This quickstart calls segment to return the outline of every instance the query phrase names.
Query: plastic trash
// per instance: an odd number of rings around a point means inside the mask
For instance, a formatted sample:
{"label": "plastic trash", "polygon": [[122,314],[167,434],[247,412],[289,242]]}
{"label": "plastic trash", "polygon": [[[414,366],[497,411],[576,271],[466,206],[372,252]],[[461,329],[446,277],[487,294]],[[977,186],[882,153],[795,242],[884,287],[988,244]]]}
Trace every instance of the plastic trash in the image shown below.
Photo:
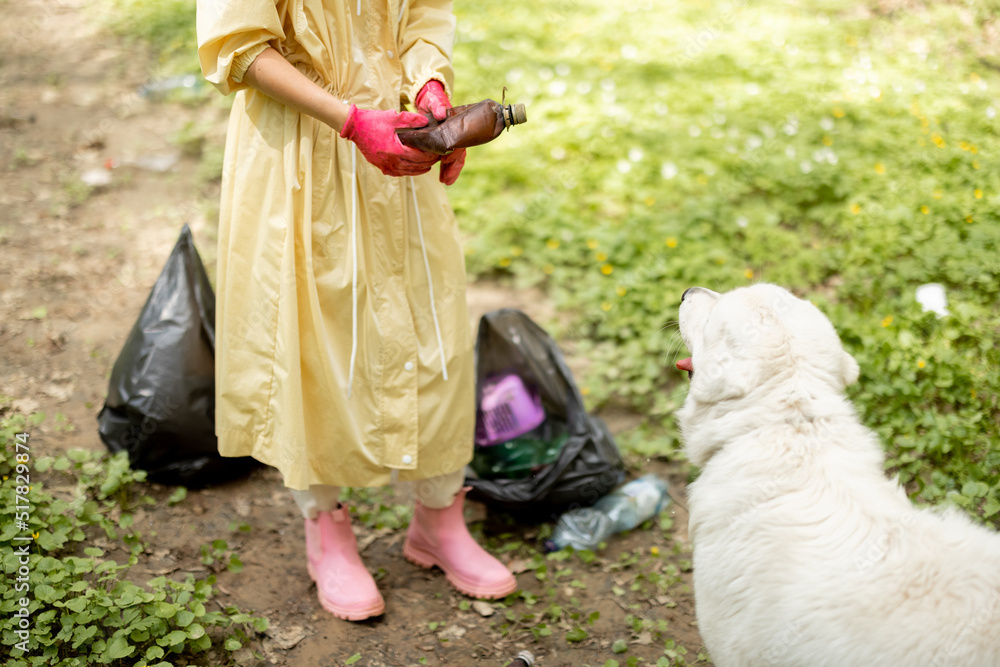
{"label": "plastic trash", "polygon": [[166,97],[171,93],[175,91],[190,92],[197,92],[203,85],[201,77],[191,74],[184,75],[174,76],[154,81],[149,82],[140,87],[139,91],[139,95],[143,97],[155,99],[162,99]]}
{"label": "plastic trash", "polygon": [[529,390],[522,379],[514,373],[505,373],[487,379],[482,390],[482,396],[477,413],[476,444],[483,446],[497,445],[526,434],[540,425],[546,417],[537,393]]}
{"label": "plastic trash", "polygon": [[940,317],[950,314],[947,308],[947,296],[944,286],[939,283],[929,283],[919,286],[916,290],[916,299],[921,305],[924,312],[932,311]]}
{"label": "plastic trash", "polygon": [[551,539],[546,541],[546,549],[554,551],[570,546],[577,550],[594,550],[603,541],[607,540],[611,535],[629,530],[657,515],[669,501],[667,482],[651,474],[632,481],[599,500],[591,507],[576,509],[561,515]]}
{"label": "plastic trash", "polygon": [[136,157],[110,158],[105,162],[105,169],[111,169],[126,166],[131,166],[155,172],[164,173],[173,169],[180,160],[180,154],[176,152],[169,152],[167,153],[152,153]]}
{"label": "plastic trash", "polygon": [[513,661],[509,663],[507,667],[533,667],[535,659],[533,654],[529,650],[524,650],[519,652]]}
{"label": "plastic trash", "polygon": [[[477,477],[472,466],[467,472],[466,483],[472,487],[468,498],[514,514],[522,521],[554,521],[568,509],[590,505],[624,482],[624,462],[604,421],[586,412],[580,393],[558,347],[549,335],[520,310],[502,309],[485,314],[480,320],[476,345],[477,404],[481,405],[482,391],[490,378],[507,373],[516,374],[540,399],[546,417],[539,429],[551,429],[550,434],[542,433],[540,439],[552,444],[557,436],[565,435],[556,459],[547,465],[534,466],[524,475],[486,479]],[[476,445],[475,455],[489,455],[492,448]]]}
{"label": "plastic trash", "polygon": [[85,171],[81,174],[80,179],[86,186],[97,188],[109,185],[112,181],[111,173],[106,168],[93,168]]}
{"label": "plastic trash", "polygon": [[555,420],[549,420],[525,435],[516,437],[499,444],[485,447],[476,447],[471,467],[481,479],[521,479],[556,461],[569,436],[562,424]]}
{"label": "plastic trash", "polygon": [[205,270],[195,248],[189,227],[185,225],[174,248],[154,286],[113,367],[106,402],[98,417],[99,435],[111,452],[128,451],[131,468],[146,470],[150,481],[195,487],[225,481],[246,473],[257,464],[251,457],[223,458],[219,453],[214,428],[215,390],[214,363],[214,342],[215,298]]}

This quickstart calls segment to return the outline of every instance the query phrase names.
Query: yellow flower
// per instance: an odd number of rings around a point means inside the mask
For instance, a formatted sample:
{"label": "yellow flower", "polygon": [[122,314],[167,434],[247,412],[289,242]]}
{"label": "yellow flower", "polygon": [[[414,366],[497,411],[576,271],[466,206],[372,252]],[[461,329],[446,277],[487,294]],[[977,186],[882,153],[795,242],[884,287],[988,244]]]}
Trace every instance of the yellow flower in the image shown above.
{"label": "yellow flower", "polygon": [[546,242],[546,246],[550,249],[554,250],[559,248],[560,243],[557,239],[551,238]]}
{"label": "yellow flower", "polygon": [[650,551],[651,555],[655,556],[659,555],[659,551],[658,547],[654,546],[653,545],[650,549]]}
{"label": "yellow flower", "polygon": [[893,321],[893,316],[890,315],[886,317],[881,321],[881,325],[884,329],[885,328],[889,327]]}
{"label": "yellow flower", "polygon": [[593,239],[589,239],[586,243],[587,247],[592,250],[597,248],[599,244],[598,244],[597,240]]}
{"label": "yellow flower", "polygon": [[550,275],[554,272],[554,268],[556,268],[551,264],[545,264],[542,269],[543,271],[546,275]]}
{"label": "yellow flower", "polygon": [[977,73],[973,72],[969,75],[970,80],[974,83],[977,83],[980,79],[980,77]]}
{"label": "yellow flower", "polygon": [[977,394],[975,389],[970,390],[970,394],[972,398],[976,398]]}
{"label": "yellow flower", "polygon": [[589,387],[583,386],[580,391],[582,395],[587,396],[585,395],[589,395],[590,391]]}
{"label": "yellow flower", "polygon": [[978,160],[973,160],[972,165],[974,169],[980,169],[980,164]]}
{"label": "yellow flower", "polygon": [[832,111],[832,115],[836,118],[842,118],[846,115],[844,111],[840,106],[834,107]]}
{"label": "yellow flower", "polygon": [[923,369],[925,366],[926,365],[924,360],[920,359],[922,360],[918,360],[917,364],[918,368]]}
{"label": "yellow flower", "polygon": [[858,203],[853,203],[850,207],[850,212],[855,215],[858,215],[861,211],[861,207]]}
{"label": "yellow flower", "polygon": [[972,223],[974,220],[973,216],[971,215],[969,215],[965,217],[965,221],[968,223]]}
{"label": "yellow flower", "polygon": [[601,266],[601,270],[602,274],[606,275],[610,275],[613,271],[614,269],[612,265],[608,264],[605,264]]}
{"label": "yellow flower", "polygon": [[510,248],[510,253],[513,257],[517,257],[521,256],[523,252],[523,248],[515,245]]}
{"label": "yellow flower", "polygon": [[754,273],[752,269],[748,268],[744,271],[744,275],[748,280],[753,279],[754,275]]}
{"label": "yellow flower", "polygon": [[727,262],[727,258],[725,257],[720,256],[715,259],[715,262],[719,265],[723,265]]}
{"label": "yellow flower", "polygon": [[613,305],[611,302],[606,301],[601,303],[601,308],[604,312],[608,312],[612,309]]}
{"label": "yellow flower", "polygon": [[822,140],[822,143],[826,146],[832,146],[833,142],[833,138],[829,135],[825,135]]}
{"label": "yellow flower", "polygon": [[656,203],[656,199],[655,198],[651,196],[647,196],[644,200],[644,202],[647,207],[651,207]]}
{"label": "yellow flower", "polygon": [[976,199],[981,199],[983,195],[983,191],[981,189],[977,188],[974,191],[974,195]]}
{"label": "yellow flower", "polygon": [[506,267],[510,266],[512,260],[508,257],[503,257],[498,261],[498,265],[501,267]]}
{"label": "yellow flower", "polygon": [[702,185],[706,185],[708,183],[709,179],[707,175],[705,174],[699,174],[696,179],[697,182]]}
{"label": "yellow flower", "polygon": [[616,292],[619,297],[621,297],[625,296],[627,292],[627,288],[623,286],[619,285],[616,289]]}
{"label": "yellow flower", "polygon": [[846,43],[850,46],[853,47],[857,46],[858,42],[856,37],[850,35],[845,38]]}
{"label": "yellow flower", "polygon": [[945,141],[939,134],[935,133],[931,135],[931,139],[934,144],[940,148],[947,146]]}
{"label": "yellow flower", "polygon": [[669,248],[676,248],[678,244],[677,238],[673,237],[667,237],[665,240],[665,245]]}
{"label": "yellow flower", "polygon": [[875,170],[877,174],[882,175],[886,174],[886,168],[884,164],[885,163],[879,162],[875,164]]}
{"label": "yellow flower", "polygon": [[925,215],[929,214],[929,207],[925,205],[920,206],[920,212]]}
{"label": "yellow flower", "polygon": [[943,191],[940,189],[935,189],[932,193],[932,197],[937,200],[941,199],[943,196]]}
{"label": "yellow flower", "polygon": [[600,252],[596,253],[595,257],[598,262],[603,262],[607,260],[607,254],[603,252]]}
{"label": "yellow flower", "polygon": [[32,538],[37,540],[38,538],[40,533],[37,531],[36,531],[32,533]]}

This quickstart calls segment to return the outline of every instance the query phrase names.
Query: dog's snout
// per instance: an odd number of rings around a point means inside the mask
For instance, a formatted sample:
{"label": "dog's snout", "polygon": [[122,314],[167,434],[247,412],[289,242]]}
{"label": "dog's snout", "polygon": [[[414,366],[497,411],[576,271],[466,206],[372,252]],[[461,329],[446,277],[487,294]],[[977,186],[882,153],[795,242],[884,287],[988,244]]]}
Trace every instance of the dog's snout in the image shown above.
{"label": "dog's snout", "polygon": [[690,287],[685,290],[682,295],[681,299],[681,303],[683,303],[688,294],[694,289],[696,289],[694,287]]}

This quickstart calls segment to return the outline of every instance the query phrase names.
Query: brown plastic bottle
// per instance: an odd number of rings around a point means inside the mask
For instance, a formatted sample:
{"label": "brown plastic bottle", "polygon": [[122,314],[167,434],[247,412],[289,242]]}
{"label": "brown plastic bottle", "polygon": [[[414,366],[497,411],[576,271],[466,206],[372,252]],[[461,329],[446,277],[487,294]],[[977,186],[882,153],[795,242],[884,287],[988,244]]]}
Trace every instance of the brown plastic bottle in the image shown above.
{"label": "brown plastic bottle", "polygon": [[498,137],[505,128],[526,122],[526,114],[524,104],[504,105],[491,99],[487,99],[475,104],[464,105],[448,109],[447,117],[442,121],[438,121],[428,114],[428,125],[422,128],[402,129],[396,131],[401,143],[409,147],[441,155],[446,155],[457,149],[470,147],[487,143]]}

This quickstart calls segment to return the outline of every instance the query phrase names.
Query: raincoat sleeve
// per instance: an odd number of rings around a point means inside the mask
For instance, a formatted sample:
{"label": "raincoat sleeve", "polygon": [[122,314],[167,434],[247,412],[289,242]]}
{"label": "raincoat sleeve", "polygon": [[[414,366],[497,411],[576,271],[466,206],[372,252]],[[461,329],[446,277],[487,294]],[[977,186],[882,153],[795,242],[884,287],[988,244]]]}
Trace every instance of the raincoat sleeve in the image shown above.
{"label": "raincoat sleeve", "polygon": [[272,42],[280,41],[285,37],[275,0],[248,0],[237,2],[230,0],[197,0],[196,22],[199,60],[204,77],[225,95],[249,87],[241,81],[247,69],[256,57]]}
{"label": "raincoat sleeve", "polygon": [[453,79],[451,60],[455,35],[456,20],[452,10],[452,0],[411,0],[406,24],[401,33],[401,60],[403,75],[402,95],[405,101],[412,103],[421,89],[429,80],[437,80],[442,83],[450,98]]}

